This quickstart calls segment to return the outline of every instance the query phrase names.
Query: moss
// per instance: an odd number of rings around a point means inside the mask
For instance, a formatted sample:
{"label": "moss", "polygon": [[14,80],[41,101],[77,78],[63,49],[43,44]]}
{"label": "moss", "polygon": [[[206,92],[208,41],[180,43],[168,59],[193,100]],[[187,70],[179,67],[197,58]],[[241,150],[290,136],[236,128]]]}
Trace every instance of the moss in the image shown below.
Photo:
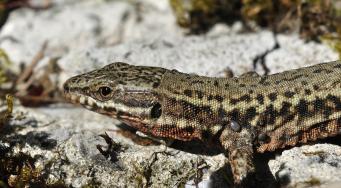
{"label": "moss", "polygon": [[2,49],[0,49],[0,86],[8,80],[6,74],[9,67],[12,64],[6,52]]}
{"label": "moss", "polygon": [[0,187],[67,187],[63,181],[59,180],[55,182],[49,183],[47,181],[49,172],[48,167],[36,166],[37,159],[42,156],[38,156],[32,157],[24,153],[20,152],[16,154],[13,153],[13,147],[5,147],[0,145]]}
{"label": "moss", "polygon": [[1,148],[1,151],[2,155],[0,159],[0,175],[1,181],[7,184],[7,186],[14,187],[23,187],[31,183],[36,184],[39,176],[38,175],[40,171],[39,169],[34,168],[34,164],[35,160],[26,154],[20,153],[14,156],[10,156],[6,155],[10,152],[10,148]]}
{"label": "moss", "polygon": [[13,98],[10,94],[6,95],[7,109],[4,111],[0,112],[0,128],[7,122],[8,122],[11,116],[12,116],[13,106]]}
{"label": "moss", "polygon": [[337,31],[338,29],[337,33],[333,34],[327,34],[321,37],[321,40],[330,46],[338,53],[339,57],[340,60],[341,58],[341,25],[339,25]]}

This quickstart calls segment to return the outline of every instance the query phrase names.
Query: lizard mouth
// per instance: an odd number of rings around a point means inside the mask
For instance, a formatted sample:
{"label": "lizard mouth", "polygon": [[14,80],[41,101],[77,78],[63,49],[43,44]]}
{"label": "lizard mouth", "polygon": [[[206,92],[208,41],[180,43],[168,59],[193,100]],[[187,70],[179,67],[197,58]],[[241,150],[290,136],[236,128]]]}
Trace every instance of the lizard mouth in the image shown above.
{"label": "lizard mouth", "polygon": [[96,101],[90,97],[83,95],[80,94],[67,92],[65,90],[64,94],[64,98],[68,101],[74,104],[80,104],[86,108],[90,110],[97,110],[99,107]]}
{"label": "lizard mouth", "polygon": [[130,114],[119,111],[117,111],[117,109],[110,105],[110,106],[105,105],[104,103],[98,102],[94,99],[88,96],[76,93],[72,93],[68,91],[65,91],[64,94],[65,99],[70,102],[74,104],[79,104],[83,106],[89,110],[97,112],[101,114],[109,116],[119,120],[127,124],[137,128],[141,130],[142,132],[146,132],[149,130],[148,129],[144,123],[142,123],[141,119],[137,116],[132,115]]}

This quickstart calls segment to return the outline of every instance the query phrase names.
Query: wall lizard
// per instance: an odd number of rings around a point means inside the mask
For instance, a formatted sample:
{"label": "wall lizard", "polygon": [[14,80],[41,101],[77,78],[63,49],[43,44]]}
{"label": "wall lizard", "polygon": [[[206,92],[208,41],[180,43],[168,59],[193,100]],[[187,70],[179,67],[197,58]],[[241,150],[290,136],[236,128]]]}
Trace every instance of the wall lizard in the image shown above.
{"label": "wall lizard", "polygon": [[79,103],[91,110],[113,117],[142,132],[153,136],[187,141],[196,139],[208,144],[217,144],[225,151],[226,163],[230,164],[232,170],[234,181],[237,185],[247,181],[255,172],[253,157],[255,152],[261,153],[298,144],[302,144],[322,138],[334,136],[341,133],[341,60],[283,72],[266,76],[260,76],[256,74],[244,74],[237,78],[213,78],[183,73],[158,67],[134,66],[119,62],[108,65],[100,69],[73,77],[66,81],[64,85],[65,96],[70,102]]}

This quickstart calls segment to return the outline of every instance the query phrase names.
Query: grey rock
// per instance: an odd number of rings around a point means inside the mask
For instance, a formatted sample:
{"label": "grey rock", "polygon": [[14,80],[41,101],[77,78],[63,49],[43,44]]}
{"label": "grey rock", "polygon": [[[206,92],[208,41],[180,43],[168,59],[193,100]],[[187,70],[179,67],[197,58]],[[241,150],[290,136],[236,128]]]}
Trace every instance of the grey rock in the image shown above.
{"label": "grey rock", "polygon": [[328,184],[336,183],[341,181],[341,168],[340,170],[341,162],[341,147],[336,145],[328,144],[314,144],[316,145],[296,147],[289,150],[283,151],[281,155],[276,157],[275,159],[269,161],[269,165],[272,172],[276,177],[279,182],[288,186],[298,187],[304,186],[308,187],[313,186],[325,186]]}

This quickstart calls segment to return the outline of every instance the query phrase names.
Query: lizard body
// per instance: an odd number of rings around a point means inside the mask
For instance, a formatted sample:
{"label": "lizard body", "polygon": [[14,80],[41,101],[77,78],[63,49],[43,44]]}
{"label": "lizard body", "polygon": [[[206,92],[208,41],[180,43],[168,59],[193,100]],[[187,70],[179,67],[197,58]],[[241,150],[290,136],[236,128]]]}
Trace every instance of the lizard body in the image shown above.
{"label": "lizard body", "polygon": [[156,67],[134,66],[124,63],[114,63],[93,71],[70,78],[64,85],[65,97],[74,103],[79,103],[96,112],[107,115],[120,120],[144,133],[159,137],[176,139],[186,141],[196,139],[209,143],[219,144],[224,150],[231,167],[235,183],[239,184],[251,174],[254,173],[253,152],[260,152],[271,151],[281,148],[341,134],[341,60],[283,72],[266,76],[260,76],[253,74],[246,74],[236,78],[214,78],[182,73],[175,70],[170,70]]}

